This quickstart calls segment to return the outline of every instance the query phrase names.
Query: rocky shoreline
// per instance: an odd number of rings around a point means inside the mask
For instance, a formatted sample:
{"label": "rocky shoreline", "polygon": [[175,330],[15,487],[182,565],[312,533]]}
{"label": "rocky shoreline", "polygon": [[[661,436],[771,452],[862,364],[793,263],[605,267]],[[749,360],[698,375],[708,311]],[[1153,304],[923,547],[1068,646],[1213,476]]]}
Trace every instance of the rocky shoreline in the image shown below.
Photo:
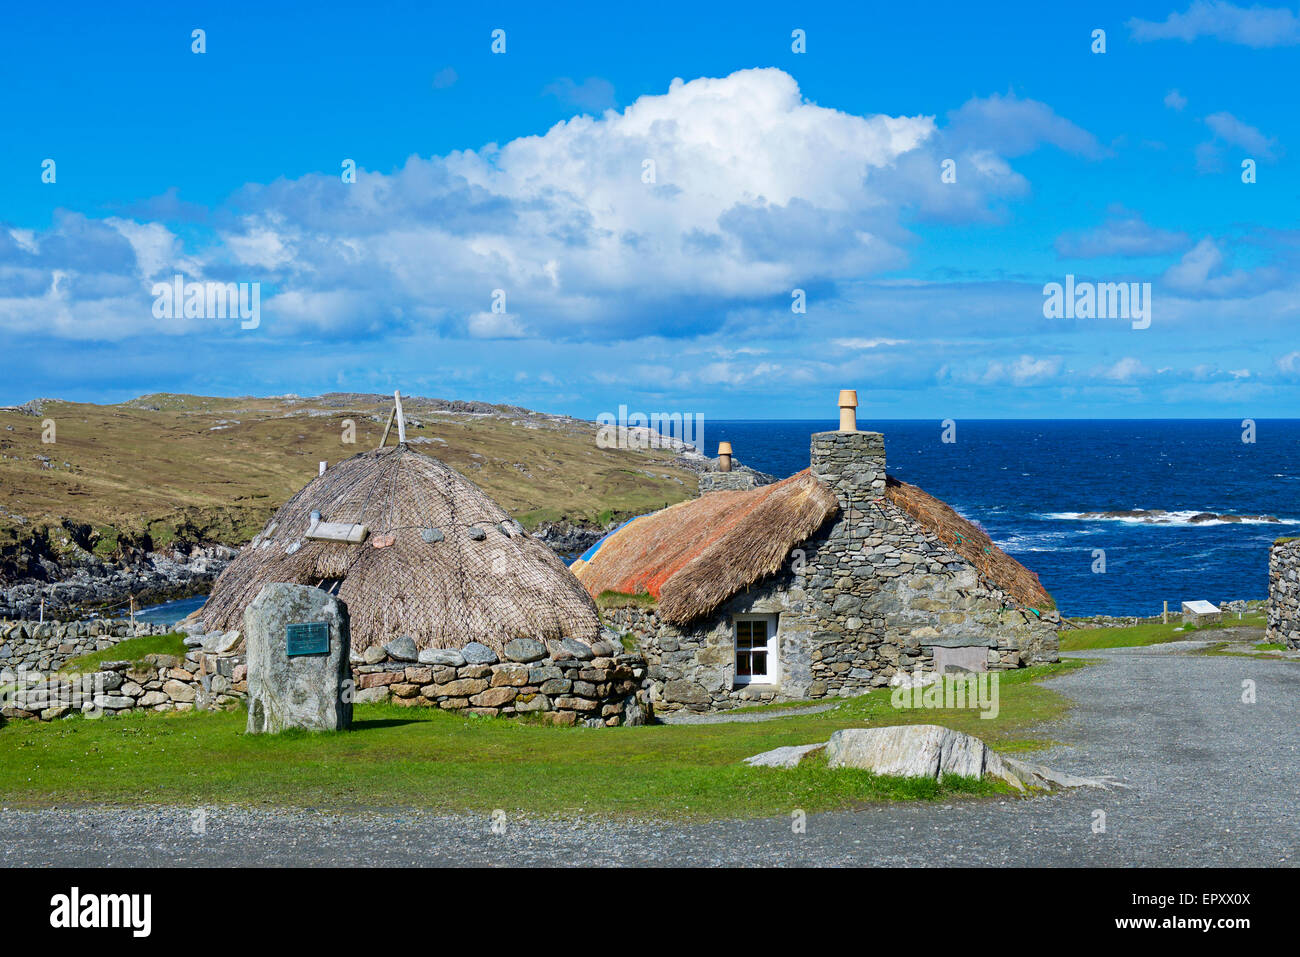
{"label": "rocky shoreline", "polygon": [[33,575],[0,584],[0,618],[36,620],[41,616],[43,600],[45,619],[93,613],[122,617],[129,613],[129,598],[134,595],[137,608],[203,593],[237,553],[237,549],[222,545],[191,546],[187,551],[146,552],[123,561],[109,562],[89,554],[70,560],[57,561],[45,556],[37,556]]}

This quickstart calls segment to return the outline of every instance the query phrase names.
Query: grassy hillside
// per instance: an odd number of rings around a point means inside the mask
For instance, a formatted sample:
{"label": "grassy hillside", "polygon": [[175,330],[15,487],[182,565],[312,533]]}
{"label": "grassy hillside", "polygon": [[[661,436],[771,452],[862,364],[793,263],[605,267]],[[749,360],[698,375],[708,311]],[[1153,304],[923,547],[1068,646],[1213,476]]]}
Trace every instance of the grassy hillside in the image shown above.
{"label": "grassy hillside", "polygon": [[[164,546],[175,540],[243,543],[260,529],[274,509],[317,474],[318,461],[336,462],[379,444],[392,399],[382,395],[332,394],[316,398],[222,398],[161,394],[105,406],[49,400],[0,411],[0,546],[28,538],[42,526],[56,528],[51,544],[87,548],[109,558],[125,544]],[[507,407],[404,397],[409,443],[461,471],[527,526],[562,519],[585,525],[658,507],[694,495],[697,481],[691,472],[672,466],[668,451],[636,452],[596,448],[594,424]],[[56,442],[42,443],[44,420],[54,421]],[[345,419],[355,423],[355,445],[343,443]]]}

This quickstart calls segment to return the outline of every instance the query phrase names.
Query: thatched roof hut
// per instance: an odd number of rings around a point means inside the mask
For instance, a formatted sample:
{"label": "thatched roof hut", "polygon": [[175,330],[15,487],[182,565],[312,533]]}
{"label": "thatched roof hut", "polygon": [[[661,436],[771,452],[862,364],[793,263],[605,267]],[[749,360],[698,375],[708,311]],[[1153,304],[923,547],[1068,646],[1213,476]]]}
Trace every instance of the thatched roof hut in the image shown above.
{"label": "thatched roof hut", "polygon": [[[777,483],[751,490],[715,492],[639,518],[614,531],[571,568],[593,596],[607,591],[629,594],[646,593],[657,599],[659,614],[668,623],[685,624],[715,611],[728,599],[781,567],[795,548],[809,539],[839,508],[834,493],[806,470]],[[1054,603],[1035,575],[995,545],[984,531],[939,500],[919,488],[888,476],[884,498],[975,568],[981,576],[1030,608],[1052,608]]]}
{"label": "thatched roof hut", "polygon": [[[460,648],[470,641],[482,642],[501,655],[505,642],[517,637],[537,638],[551,645],[567,637],[589,642],[599,637],[599,617],[593,601],[563,562],[464,476],[439,461],[400,445],[360,453],[325,471],[290,499],[219,577],[200,615],[208,628],[242,629],[242,613],[264,585],[276,581],[333,588],[349,607],[354,652],[406,635],[421,649]],[[360,543],[322,539],[318,530],[327,526],[365,526]]]}
{"label": "thatched roof hut", "polygon": [[580,582],[595,596],[607,591],[631,594],[646,592],[658,599],[660,615],[667,621],[681,623],[711,612],[733,595],[776,570],[789,558],[790,550],[813,534],[838,508],[836,496],[806,470],[777,483],[750,490],[716,492],[634,520],[605,539],[591,560],[573,565]]}

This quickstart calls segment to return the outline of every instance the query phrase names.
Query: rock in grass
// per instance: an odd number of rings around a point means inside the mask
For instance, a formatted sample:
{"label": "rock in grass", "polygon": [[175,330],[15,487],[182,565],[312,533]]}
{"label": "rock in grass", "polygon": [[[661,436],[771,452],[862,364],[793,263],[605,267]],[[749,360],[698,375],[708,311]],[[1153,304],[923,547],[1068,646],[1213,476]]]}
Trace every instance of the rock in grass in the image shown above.
{"label": "rock in grass", "polygon": [[791,768],[795,767],[809,754],[821,750],[827,746],[823,743],[805,745],[780,747],[745,759],[743,763],[758,767],[770,767]]}
{"label": "rock in grass", "polygon": [[[243,614],[248,658],[248,733],[273,733],[297,727],[312,730],[342,730],[350,726],[352,718],[349,617],[345,603],[319,588],[275,582],[264,587]],[[327,654],[289,656],[286,652],[286,625],[304,622],[326,622],[329,630],[329,646]]]}

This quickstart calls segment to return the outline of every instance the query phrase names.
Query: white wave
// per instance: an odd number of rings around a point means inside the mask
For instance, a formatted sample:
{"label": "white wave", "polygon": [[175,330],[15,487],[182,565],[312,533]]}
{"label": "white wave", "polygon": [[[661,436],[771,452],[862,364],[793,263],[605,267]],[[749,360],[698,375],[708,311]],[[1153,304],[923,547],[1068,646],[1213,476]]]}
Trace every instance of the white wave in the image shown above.
{"label": "white wave", "polygon": [[1204,527],[1224,525],[1266,525],[1275,526],[1300,524],[1300,519],[1280,518],[1277,522],[1255,517],[1235,517],[1230,516],[1193,522],[1192,518],[1207,512],[1196,510],[1179,510],[1135,516],[1105,516],[1092,512],[1062,512],[1044,513],[1041,517],[1053,520],[1099,522],[1109,521],[1132,525],[1154,525],[1180,527]]}

